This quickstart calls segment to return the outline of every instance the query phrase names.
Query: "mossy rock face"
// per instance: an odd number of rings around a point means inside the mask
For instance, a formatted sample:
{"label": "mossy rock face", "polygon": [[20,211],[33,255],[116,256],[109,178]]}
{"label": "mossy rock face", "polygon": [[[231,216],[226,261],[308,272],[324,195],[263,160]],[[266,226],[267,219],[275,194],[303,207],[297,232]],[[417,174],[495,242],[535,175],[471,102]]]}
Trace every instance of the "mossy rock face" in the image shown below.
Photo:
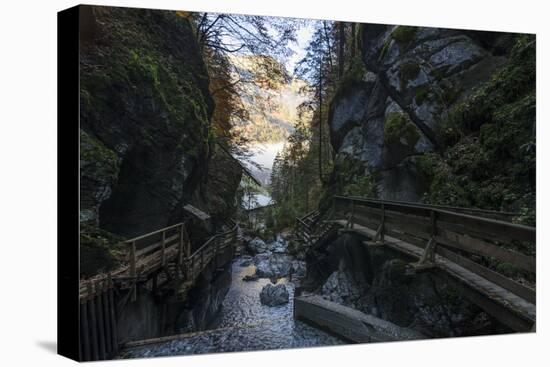
{"label": "mossy rock face", "polygon": [[102,201],[108,198],[112,191],[112,187],[116,184],[120,167],[119,166],[119,159],[116,153],[104,146],[100,141],[81,130],[80,135],[80,191],[81,195],[80,210],[80,214],[81,220],[88,221],[97,221],[98,208]]}
{"label": "mossy rock face", "polygon": [[409,46],[415,37],[419,27],[409,26],[397,26],[392,33],[391,36],[402,48]]}
{"label": "mossy rock face", "polygon": [[404,143],[409,146],[413,147],[421,136],[417,128],[409,119],[406,115],[398,112],[391,112],[386,115],[384,130],[384,142],[388,145],[399,143]]}
{"label": "mossy rock face", "polygon": [[[462,186],[463,193],[461,202],[468,206],[473,206],[490,209],[516,211],[527,208],[534,213],[535,174],[535,160],[536,148],[534,132],[536,102],[534,86],[535,82],[534,59],[535,45],[533,37],[521,36],[517,41],[508,63],[487,82],[481,85],[466,99],[455,106],[442,126],[446,144],[446,152],[443,158],[448,162],[449,170],[435,174],[436,182],[452,181]],[[431,201],[437,202],[444,201],[446,196],[438,187],[431,187]],[[526,218],[533,217],[527,214]]]}
{"label": "mossy rock face", "polygon": [[[137,235],[160,228],[180,219],[182,203],[191,201],[195,192],[206,175],[206,167],[203,163],[209,159],[209,126],[214,104],[209,92],[209,77],[189,19],[170,11],[92,6],[88,16],[95,26],[93,34],[88,37],[80,49],[81,129],[97,143],[90,152],[99,156],[93,159],[105,172],[97,173],[109,178],[111,192],[98,203],[99,226],[111,232],[129,236]],[[90,201],[94,198],[85,190],[83,200]],[[84,150],[81,159],[85,157],[89,150]]]}
{"label": "mossy rock face", "polygon": [[431,89],[429,85],[427,83],[416,88],[415,93],[415,101],[417,105],[421,105],[426,101],[429,96]]}
{"label": "mossy rock face", "polygon": [[118,267],[124,259],[126,249],[123,243],[124,238],[103,230],[92,224],[81,224],[80,229],[80,273],[81,277],[88,277],[93,276],[99,273],[104,273],[112,270]]}
{"label": "mossy rock face", "polygon": [[420,72],[420,66],[415,62],[405,62],[399,66],[400,74],[401,89],[405,89],[407,86],[408,81],[416,79]]}

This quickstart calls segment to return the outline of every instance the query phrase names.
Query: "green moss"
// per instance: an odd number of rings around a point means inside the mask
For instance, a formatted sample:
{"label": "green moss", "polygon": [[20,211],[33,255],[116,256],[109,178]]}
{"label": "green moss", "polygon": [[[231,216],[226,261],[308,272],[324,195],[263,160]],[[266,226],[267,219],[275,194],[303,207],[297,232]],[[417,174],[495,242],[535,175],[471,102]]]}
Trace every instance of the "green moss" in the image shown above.
{"label": "green moss", "polygon": [[118,267],[124,259],[126,253],[126,249],[123,243],[125,239],[122,237],[101,229],[94,225],[81,223],[80,228],[80,270],[81,276],[92,276],[102,272],[107,272]]}
{"label": "green moss", "polygon": [[404,114],[396,112],[391,112],[386,115],[384,127],[384,141],[388,144],[393,144],[400,143],[402,138],[404,138],[408,146],[414,146],[420,137],[417,127]]}
{"label": "green moss", "polygon": [[109,149],[98,140],[92,137],[82,130],[80,132],[80,157],[82,173],[89,176],[92,176],[96,179],[107,182],[112,182],[116,180],[119,172],[119,159],[115,152]]}
{"label": "green moss", "polygon": [[401,89],[402,89],[406,88],[408,81],[416,79],[420,72],[420,66],[415,62],[407,62],[403,63],[399,66],[400,74]]}
{"label": "green moss", "polygon": [[337,100],[346,93],[352,91],[354,86],[363,83],[363,77],[368,72],[361,57],[358,54],[351,62],[351,67],[343,76],[339,81],[336,87],[336,89],[332,98],[332,102]]}
{"label": "green moss", "polygon": [[390,36],[403,48],[407,47],[410,44],[417,32],[418,28],[413,26],[397,26],[394,30]]}
{"label": "green moss", "polygon": [[353,183],[349,183],[343,187],[342,194],[346,196],[356,196],[361,197],[372,198],[376,196],[376,185],[373,176],[369,174],[365,174],[364,176],[360,177]]}
{"label": "green moss", "polygon": [[[171,13],[118,8],[113,8],[96,13],[101,30],[96,41],[86,50],[87,58],[81,65],[81,114],[86,124],[107,126],[112,122],[105,119],[116,118],[124,111],[126,124],[125,129],[133,132],[128,140],[136,140],[145,145],[158,144],[159,140],[172,140],[171,144],[182,148],[187,153],[194,155],[190,148],[208,139],[209,118],[214,104],[208,93],[208,76],[204,64],[196,56],[198,52],[194,45],[193,31],[188,20]],[[194,55],[187,59],[185,55]]]}
{"label": "green moss", "polygon": [[419,105],[423,104],[429,95],[431,91],[431,87],[427,84],[423,84],[425,85],[418,86],[415,91],[415,96],[416,104]]}

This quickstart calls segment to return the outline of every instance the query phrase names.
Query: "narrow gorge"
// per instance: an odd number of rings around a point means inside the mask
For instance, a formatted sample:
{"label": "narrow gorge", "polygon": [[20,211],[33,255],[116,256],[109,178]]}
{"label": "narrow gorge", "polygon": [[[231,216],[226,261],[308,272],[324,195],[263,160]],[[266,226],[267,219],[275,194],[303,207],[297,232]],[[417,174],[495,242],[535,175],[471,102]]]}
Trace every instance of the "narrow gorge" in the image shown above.
{"label": "narrow gorge", "polygon": [[535,36],[525,34],[248,16],[80,5],[80,265],[81,359],[91,360],[258,350],[535,331],[535,235],[536,157]]}

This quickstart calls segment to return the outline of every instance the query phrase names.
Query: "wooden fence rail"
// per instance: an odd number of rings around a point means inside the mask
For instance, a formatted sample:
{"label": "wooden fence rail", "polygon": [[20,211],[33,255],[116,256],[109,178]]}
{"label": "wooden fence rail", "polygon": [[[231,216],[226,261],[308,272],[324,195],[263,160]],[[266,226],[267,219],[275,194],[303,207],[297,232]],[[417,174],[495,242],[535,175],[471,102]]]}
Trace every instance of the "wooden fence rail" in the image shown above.
{"label": "wooden fence rail", "polygon": [[229,230],[215,235],[211,237],[191,254],[191,243],[184,223],[180,223],[140,236],[128,240],[124,242],[127,247],[127,263],[110,273],[98,275],[92,278],[80,281],[80,324],[81,336],[79,345],[80,359],[84,361],[110,359],[118,353],[117,324],[117,317],[121,306],[116,302],[114,290],[128,289],[126,299],[130,298],[135,302],[137,291],[137,284],[153,279],[153,288],[158,287],[158,276],[161,271],[170,274],[164,284],[168,287],[183,284],[187,290],[193,285],[196,279],[208,264],[229,247],[233,246],[237,239],[238,225],[231,220]]}
{"label": "wooden fence rail", "polygon": [[[471,255],[479,256],[511,265],[534,276],[536,272],[535,256],[521,251],[521,244],[527,244],[534,250],[536,238],[536,228],[466,213],[452,211],[433,206],[377,200],[336,196],[334,200],[334,209],[338,216],[348,219],[350,228],[356,223],[377,229],[374,242],[384,243],[384,233],[424,247],[424,255],[419,262],[419,266],[432,266],[435,254],[443,256],[527,300],[534,303],[536,296],[534,289],[525,286],[477,262],[471,260]],[[495,212],[481,211],[486,214]]]}

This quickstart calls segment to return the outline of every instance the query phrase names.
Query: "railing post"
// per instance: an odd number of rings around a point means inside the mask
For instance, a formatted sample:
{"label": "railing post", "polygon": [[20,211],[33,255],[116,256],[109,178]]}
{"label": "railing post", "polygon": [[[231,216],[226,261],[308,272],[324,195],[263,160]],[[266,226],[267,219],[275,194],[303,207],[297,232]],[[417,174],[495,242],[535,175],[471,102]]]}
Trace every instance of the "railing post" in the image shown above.
{"label": "railing post", "polygon": [[436,212],[432,209],[430,211],[431,231],[431,235],[430,239],[427,244],[421,257],[417,263],[415,267],[418,270],[433,267],[435,263],[435,250],[437,242],[436,241],[437,229],[436,216]]}
{"label": "railing post", "polygon": [[183,244],[184,246],[183,237],[183,223],[182,223],[179,229],[179,241],[178,245],[177,264],[179,268],[181,268],[183,261]]}
{"label": "railing post", "polygon": [[350,228],[352,229],[354,228],[354,224],[355,206],[355,202],[352,198],[351,218],[350,216]]}
{"label": "railing post", "polygon": [[185,223],[182,223],[182,230],[185,235],[186,245],[186,257],[189,258],[191,254],[191,243],[188,232],[187,231],[185,225]]}
{"label": "railing post", "polygon": [[380,238],[381,243],[384,243],[385,229],[385,206],[383,202],[381,205],[382,218],[381,216]]}
{"label": "railing post", "polygon": [[162,232],[161,252],[161,263],[163,267],[165,265],[166,257],[165,250],[166,232],[164,229]]}
{"label": "railing post", "polygon": [[130,276],[132,277],[136,277],[136,248],[135,241],[132,241],[130,244],[130,260],[129,258],[130,264]]}

